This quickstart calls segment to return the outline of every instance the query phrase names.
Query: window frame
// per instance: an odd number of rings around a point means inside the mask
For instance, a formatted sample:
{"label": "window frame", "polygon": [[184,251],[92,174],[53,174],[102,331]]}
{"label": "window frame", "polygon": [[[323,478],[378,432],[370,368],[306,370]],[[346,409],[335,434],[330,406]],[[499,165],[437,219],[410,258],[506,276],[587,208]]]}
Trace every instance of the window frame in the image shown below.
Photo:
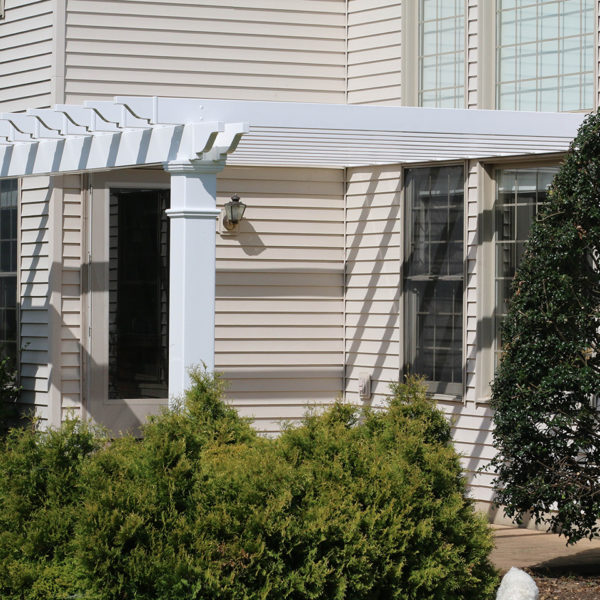
{"label": "window frame", "polygon": [[491,396],[491,384],[494,378],[496,363],[496,295],[495,291],[496,269],[496,241],[495,218],[497,187],[495,172],[500,169],[522,169],[560,166],[565,157],[565,153],[553,153],[543,157],[529,155],[516,157],[496,158],[479,162],[478,186],[480,203],[479,210],[479,235],[480,242],[478,252],[479,289],[477,318],[478,322],[477,357],[477,378],[476,385],[478,402],[488,403]]}
{"label": "window frame", "polygon": [[467,231],[468,225],[467,212],[467,194],[468,160],[448,161],[403,164],[401,175],[401,190],[400,231],[402,240],[400,250],[400,309],[399,330],[400,342],[399,346],[400,358],[400,374],[405,375],[411,372],[410,357],[413,353],[409,347],[407,316],[411,294],[406,288],[405,283],[411,242],[409,225],[410,213],[406,183],[408,171],[412,169],[427,168],[462,167],[463,171],[463,208],[462,291],[461,355],[461,383],[427,382],[428,392],[435,399],[453,401],[464,398],[466,385],[466,370],[465,366],[466,350],[466,328],[467,316],[466,312],[467,256]]}

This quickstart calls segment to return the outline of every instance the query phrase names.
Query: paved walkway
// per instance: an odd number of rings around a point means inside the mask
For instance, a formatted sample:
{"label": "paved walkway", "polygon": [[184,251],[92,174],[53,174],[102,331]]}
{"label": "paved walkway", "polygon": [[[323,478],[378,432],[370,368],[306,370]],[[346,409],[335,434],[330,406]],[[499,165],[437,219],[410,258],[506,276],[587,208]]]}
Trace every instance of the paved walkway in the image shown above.
{"label": "paved walkway", "polygon": [[583,540],[574,545],[566,546],[564,537],[543,532],[498,525],[493,525],[496,546],[491,555],[491,559],[494,565],[504,573],[512,566],[521,568],[525,567],[546,568],[555,571],[573,572],[591,574],[600,574],[600,539],[588,540]]}

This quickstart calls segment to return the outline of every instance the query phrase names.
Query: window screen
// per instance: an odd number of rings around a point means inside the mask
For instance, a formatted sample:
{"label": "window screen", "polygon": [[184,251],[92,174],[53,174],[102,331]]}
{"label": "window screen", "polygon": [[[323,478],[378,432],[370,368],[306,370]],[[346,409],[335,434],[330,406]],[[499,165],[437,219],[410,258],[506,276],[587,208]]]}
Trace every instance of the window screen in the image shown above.
{"label": "window screen", "polygon": [[462,390],[463,268],[464,194],[464,172],[462,166],[410,169],[406,171],[406,182],[405,275],[404,280],[405,302],[405,353],[407,360],[406,370],[428,377],[433,392],[460,394]]}

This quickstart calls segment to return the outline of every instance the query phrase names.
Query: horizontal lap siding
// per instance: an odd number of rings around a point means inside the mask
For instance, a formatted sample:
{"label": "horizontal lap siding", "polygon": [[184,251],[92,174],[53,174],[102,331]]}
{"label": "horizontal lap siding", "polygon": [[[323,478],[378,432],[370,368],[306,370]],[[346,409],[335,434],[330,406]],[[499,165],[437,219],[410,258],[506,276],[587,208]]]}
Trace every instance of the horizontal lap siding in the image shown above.
{"label": "horizontal lap siding", "polygon": [[349,103],[380,104],[400,104],[401,52],[401,2],[389,0],[348,0],[348,90],[347,97]]}
{"label": "horizontal lap siding", "polygon": [[50,265],[48,220],[49,216],[49,201],[52,194],[49,178],[45,177],[27,178],[22,181],[20,215],[20,230],[21,236],[19,252],[20,312],[21,383],[23,390],[21,397],[24,403],[35,409],[36,413],[44,419],[49,418],[48,410],[49,354],[49,315],[48,286]]}
{"label": "horizontal lap siding", "polygon": [[216,369],[224,374],[228,383],[228,399],[243,415],[253,417],[257,428],[267,433],[277,433],[283,421],[301,418],[309,407],[331,403],[341,393],[343,373],[343,171],[319,169],[266,169],[230,167],[225,169],[218,179],[218,202],[221,207],[233,193],[239,193],[247,207],[238,235],[217,236]]}
{"label": "horizontal lap siding", "polygon": [[52,34],[53,30],[52,1],[46,0],[35,2],[28,0],[13,0],[6,2],[5,19],[0,22],[0,110],[4,112],[19,111],[36,107],[41,108],[51,106],[51,96]]}
{"label": "horizontal lap siding", "polygon": [[343,102],[345,95],[345,2],[341,0],[304,0],[300,3],[282,3],[274,0],[210,2],[155,1],[67,0],[66,59],[66,93],[69,103],[121,94],[292,101]]}
{"label": "horizontal lap siding", "polygon": [[389,383],[398,380],[400,347],[399,337],[400,269],[400,167],[394,166],[348,169],[346,198],[346,271],[345,338],[346,367],[345,390],[347,399],[354,403],[360,403],[358,392],[358,378],[363,372],[371,376],[372,382],[373,404],[381,404],[389,394]]}
{"label": "horizontal lap siding", "polygon": [[63,205],[61,253],[62,257],[61,290],[61,345],[60,352],[62,412],[63,416],[80,414],[82,406],[82,312],[82,267],[84,234],[83,223],[82,175],[71,175],[62,177],[62,201]]}
{"label": "horizontal lap siding", "polygon": [[489,503],[493,500],[492,479],[492,474],[478,471],[485,466],[494,455],[495,451],[492,444],[492,412],[488,405],[471,402],[463,402],[459,400],[454,402],[444,401],[438,401],[437,405],[444,412],[451,422],[454,446],[461,456],[461,463],[466,480],[469,487],[469,497],[483,503]]}

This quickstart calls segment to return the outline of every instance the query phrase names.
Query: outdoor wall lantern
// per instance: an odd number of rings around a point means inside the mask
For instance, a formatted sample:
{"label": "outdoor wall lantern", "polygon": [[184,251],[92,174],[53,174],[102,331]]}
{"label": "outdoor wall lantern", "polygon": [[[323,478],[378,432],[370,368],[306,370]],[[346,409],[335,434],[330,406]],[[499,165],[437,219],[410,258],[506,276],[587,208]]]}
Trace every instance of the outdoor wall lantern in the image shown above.
{"label": "outdoor wall lantern", "polygon": [[227,231],[231,231],[235,229],[240,222],[244,214],[246,207],[246,205],[240,201],[240,197],[236,194],[231,196],[231,200],[225,204],[224,208],[223,225]]}

